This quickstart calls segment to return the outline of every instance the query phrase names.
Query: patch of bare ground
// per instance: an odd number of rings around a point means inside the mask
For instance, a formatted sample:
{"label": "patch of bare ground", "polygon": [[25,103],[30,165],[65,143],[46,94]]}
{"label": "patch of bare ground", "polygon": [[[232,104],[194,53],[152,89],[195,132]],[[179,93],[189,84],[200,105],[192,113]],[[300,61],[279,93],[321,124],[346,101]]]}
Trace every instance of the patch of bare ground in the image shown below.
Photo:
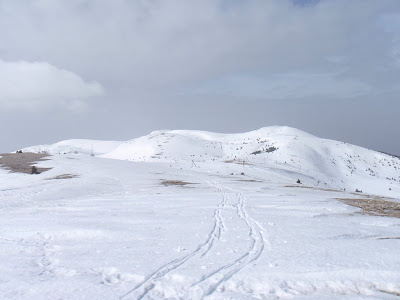
{"label": "patch of bare ground", "polygon": [[196,183],[192,183],[179,180],[162,180],[161,184],[165,186],[183,186],[191,184],[195,184]]}
{"label": "patch of bare ground", "polygon": [[[376,216],[380,216],[393,217],[400,218],[400,203],[389,200],[393,198],[391,198],[374,195],[358,193],[349,193],[360,198],[333,198],[351,206],[361,208],[363,214],[366,214]],[[317,190],[332,192],[343,193],[344,191],[333,189],[322,188],[300,185],[287,185],[284,187],[295,188],[301,188]]]}
{"label": "patch of bare ground", "polygon": [[301,188],[317,190],[333,192],[343,192],[343,191],[335,189],[322,188],[309,186],[302,185],[298,184],[300,185],[287,185],[284,187],[295,188]]}
{"label": "patch of bare ground", "polygon": [[[50,160],[45,158],[51,156],[47,154],[29,153],[5,153],[0,155],[0,166],[8,170],[13,173],[22,173],[31,174],[32,170],[32,166],[38,162],[43,161]],[[37,173],[41,173],[49,170],[53,168],[43,168],[37,167]]]}
{"label": "patch of bare ground", "polygon": [[223,162],[228,163],[233,163],[241,165],[253,165],[253,164],[245,160],[236,159],[232,159],[230,160],[226,160]]}
{"label": "patch of bare ground", "polygon": [[388,294],[394,295],[398,297],[400,297],[400,292],[394,291],[385,290],[381,289],[378,289],[380,292]]}
{"label": "patch of bare ground", "polygon": [[61,175],[55,176],[50,178],[46,178],[46,180],[53,180],[66,179],[70,179],[79,177],[79,175],[75,174],[63,174]]}
{"label": "patch of bare ground", "polygon": [[367,197],[359,198],[334,198],[337,200],[341,201],[341,202],[351,206],[361,208],[363,214],[373,215],[374,216],[378,216],[393,217],[400,218],[400,203],[395,202],[386,200],[387,198],[377,196],[367,195]]}
{"label": "patch of bare ground", "polygon": [[237,181],[244,182],[262,182],[262,181],[251,179],[246,179],[248,180],[244,179],[239,180]]}

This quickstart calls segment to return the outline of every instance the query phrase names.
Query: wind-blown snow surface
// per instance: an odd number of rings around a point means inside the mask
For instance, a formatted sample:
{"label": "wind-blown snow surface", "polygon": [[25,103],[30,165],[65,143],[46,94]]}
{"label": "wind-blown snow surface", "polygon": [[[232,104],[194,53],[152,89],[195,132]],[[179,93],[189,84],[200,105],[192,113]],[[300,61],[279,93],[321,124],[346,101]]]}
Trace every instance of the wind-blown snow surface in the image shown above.
{"label": "wind-blown snow surface", "polygon": [[[39,175],[10,173],[0,168],[0,299],[252,299],[395,299],[400,291],[400,219],[359,214],[359,209],[341,203],[334,198],[360,197],[349,193],[356,187],[366,192],[391,196],[398,202],[400,161],[389,156],[343,143],[320,139],[290,128],[275,127],[238,135],[226,135],[189,131],[162,131],[124,143],[104,156],[119,160],[77,154],[66,149],[38,165],[54,169]],[[160,184],[166,180],[181,180],[192,184],[181,186]],[[298,179],[311,188],[290,187]],[[57,180],[57,175],[70,174],[80,177]],[[317,189],[326,186],[333,190]]]}
{"label": "wind-blown snow surface", "polygon": [[40,145],[29,147],[23,149],[24,152],[44,153],[53,154],[72,154],[70,153],[79,154],[92,154],[99,155],[107,153],[117,148],[122,142],[120,141],[103,141],[95,140],[75,139],[62,141],[51,145]]}

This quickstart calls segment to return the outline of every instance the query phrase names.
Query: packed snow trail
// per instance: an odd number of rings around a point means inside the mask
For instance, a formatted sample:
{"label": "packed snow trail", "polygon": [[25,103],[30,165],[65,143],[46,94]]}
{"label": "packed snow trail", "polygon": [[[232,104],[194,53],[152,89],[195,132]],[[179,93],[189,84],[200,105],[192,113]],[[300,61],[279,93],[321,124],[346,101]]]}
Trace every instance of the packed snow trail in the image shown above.
{"label": "packed snow trail", "polygon": [[214,211],[213,220],[213,227],[205,242],[199,245],[195,250],[180,258],[171,261],[163,265],[146,277],[144,281],[120,297],[120,299],[143,299],[156,287],[158,282],[165,280],[166,275],[176,270],[183,265],[189,263],[196,256],[201,260],[209,260],[213,261],[219,259],[212,255],[211,250],[216,243],[220,242],[224,233],[227,228],[224,220],[223,213],[228,202],[233,202],[236,212],[235,217],[244,221],[247,227],[250,242],[247,250],[238,257],[210,272],[205,274],[199,279],[193,283],[187,282],[187,286],[181,287],[182,290],[176,292],[180,294],[184,294],[191,298],[203,298],[212,295],[218,288],[222,284],[227,281],[242,269],[255,263],[269,243],[265,238],[263,232],[264,230],[258,222],[249,216],[246,210],[246,199],[240,192],[215,182],[206,181],[208,185],[217,189],[222,199]]}

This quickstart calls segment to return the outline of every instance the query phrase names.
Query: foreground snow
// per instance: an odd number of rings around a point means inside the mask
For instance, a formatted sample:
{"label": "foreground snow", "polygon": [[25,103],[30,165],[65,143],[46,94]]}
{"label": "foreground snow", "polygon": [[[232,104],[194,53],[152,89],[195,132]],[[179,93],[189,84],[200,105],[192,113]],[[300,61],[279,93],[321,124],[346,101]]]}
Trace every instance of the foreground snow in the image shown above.
{"label": "foreground snow", "polygon": [[[400,259],[398,253],[400,242],[400,219],[359,214],[360,210],[342,203],[334,198],[360,197],[338,189],[324,190],[317,186],[317,174],[274,162],[264,162],[264,156],[254,155],[258,159],[241,165],[224,157],[205,159],[155,159],[150,162],[135,162],[102,158],[70,153],[52,156],[50,161],[40,162],[39,166],[54,167],[41,175],[10,174],[0,168],[0,299],[7,299],[245,299],[365,299],[395,299],[400,292]],[[362,184],[361,175],[339,177],[340,170],[332,177],[334,182],[326,182],[329,187],[343,181],[342,185]],[[368,183],[367,189],[388,192],[385,178],[376,177]],[[181,180],[191,184],[182,186],[161,184],[167,180]],[[391,181],[393,201],[397,201],[398,181]],[[308,181],[311,188],[294,185],[297,178]],[[380,155],[361,148],[354,155]],[[79,177],[59,180],[55,177],[64,174],[75,175]],[[392,172],[391,168],[380,167],[380,173]],[[315,141],[315,137],[303,135],[297,139],[308,138]],[[308,160],[299,154],[297,160]]]}

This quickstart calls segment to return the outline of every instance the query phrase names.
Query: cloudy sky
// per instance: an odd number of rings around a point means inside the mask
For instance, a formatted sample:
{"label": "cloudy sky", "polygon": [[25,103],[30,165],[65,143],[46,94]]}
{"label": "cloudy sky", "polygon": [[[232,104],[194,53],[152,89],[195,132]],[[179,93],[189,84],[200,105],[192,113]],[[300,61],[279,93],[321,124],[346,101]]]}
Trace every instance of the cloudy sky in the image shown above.
{"label": "cloudy sky", "polygon": [[11,151],[28,145],[50,143],[71,138],[126,140],[160,129],[196,129],[220,132],[243,132],[271,125],[289,125],[314,134],[400,155],[400,0],[394,0],[113,0],[0,0],[0,124],[1,128],[0,151]]}

